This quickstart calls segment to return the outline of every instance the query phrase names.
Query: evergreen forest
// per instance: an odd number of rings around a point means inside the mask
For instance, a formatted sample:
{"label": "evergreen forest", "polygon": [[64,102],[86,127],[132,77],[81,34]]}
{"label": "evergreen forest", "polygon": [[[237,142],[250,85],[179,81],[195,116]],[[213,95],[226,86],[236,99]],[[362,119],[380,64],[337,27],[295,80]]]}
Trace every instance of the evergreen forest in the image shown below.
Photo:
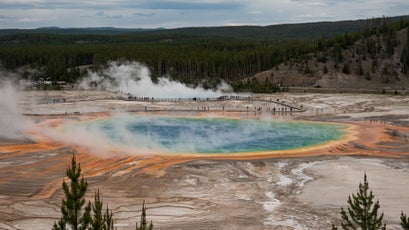
{"label": "evergreen forest", "polygon": [[[62,81],[73,83],[86,74],[89,69],[96,70],[104,66],[111,60],[123,60],[136,61],[147,65],[150,69],[153,80],[161,76],[166,76],[192,86],[201,85],[205,88],[212,88],[216,86],[223,80],[232,85],[236,91],[270,92],[278,87],[272,84],[262,88],[247,80],[259,72],[274,68],[281,63],[292,62],[305,62],[310,54],[329,53],[323,51],[346,49],[360,39],[376,36],[388,39],[384,41],[393,49],[396,45],[396,32],[406,28],[409,24],[405,17],[388,18],[384,17],[349,22],[284,25],[273,27],[240,27],[188,28],[168,30],[163,29],[132,31],[115,29],[116,33],[109,33],[102,29],[98,34],[93,29],[73,30],[54,29],[20,30],[3,30],[0,34],[0,64],[3,69],[19,72],[23,78],[32,80],[49,79],[53,82]],[[409,53],[407,49],[402,54],[402,62],[406,69],[408,68]],[[376,42],[370,51],[376,54]],[[348,66],[343,66],[342,71],[348,73]],[[330,57],[319,57],[324,60]],[[250,34],[258,35],[251,38]],[[64,34],[60,31],[69,31]],[[305,28],[309,28],[308,34]]]}

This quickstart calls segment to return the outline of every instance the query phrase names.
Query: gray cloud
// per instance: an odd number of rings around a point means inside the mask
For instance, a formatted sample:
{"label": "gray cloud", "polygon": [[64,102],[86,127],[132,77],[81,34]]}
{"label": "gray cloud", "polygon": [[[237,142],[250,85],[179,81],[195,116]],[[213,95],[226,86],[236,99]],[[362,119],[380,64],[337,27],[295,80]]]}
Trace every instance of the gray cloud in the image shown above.
{"label": "gray cloud", "polygon": [[157,15],[157,14],[152,12],[150,13],[142,13],[138,12],[133,14],[136,16],[147,17],[151,17]]}
{"label": "gray cloud", "polygon": [[6,19],[6,16],[2,15],[0,15],[0,20],[2,20]]}
{"label": "gray cloud", "polygon": [[195,2],[171,1],[151,1],[141,5],[144,7],[151,9],[184,10],[235,10],[239,9],[243,7],[243,5],[238,3],[233,3],[221,2],[217,3]]}
{"label": "gray cloud", "polygon": [[333,21],[338,20],[356,19],[409,14],[409,2],[405,0],[304,0],[230,0],[170,0],[101,0],[97,1],[85,0],[0,0],[0,28],[29,28],[47,26],[74,27],[94,27],[103,26],[126,27],[140,27],[151,28],[162,27],[169,28],[195,26],[249,25],[268,25],[282,23],[291,23],[329,20]]}
{"label": "gray cloud", "polygon": [[66,2],[60,1],[56,2],[46,1],[41,2],[23,1],[11,2],[13,1],[6,1],[4,2],[0,2],[0,8],[3,9],[22,9],[26,10],[37,9],[69,9],[78,6],[78,7],[82,4],[77,4],[81,2]]}
{"label": "gray cloud", "polygon": [[245,4],[239,3],[231,3],[222,1],[218,2],[208,2],[204,1],[200,2],[182,1],[170,1],[162,0],[158,1],[154,0],[144,0],[134,1],[130,0],[108,1],[89,1],[91,0],[80,1],[76,0],[72,1],[59,1],[45,0],[40,2],[38,1],[19,1],[15,2],[6,0],[5,2],[0,2],[0,8],[3,9],[82,9],[86,8],[89,9],[106,9],[129,8],[154,9],[184,10],[235,10],[240,8]]}
{"label": "gray cloud", "polygon": [[391,14],[396,15],[405,15],[409,14],[409,2],[407,1],[403,2],[399,1],[390,1],[386,8],[386,14],[389,15]]}
{"label": "gray cloud", "polygon": [[125,16],[121,15],[117,14],[118,15],[110,15],[105,17],[107,18],[116,19],[120,19],[124,17]]}
{"label": "gray cloud", "polygon": [[363,0],[290,0],[290,1],[302,4],[309,5],[316,5],[331,6],[348,3],[346,4],[353,3],[361,3],[366,2],[371,3],[373,1]]}
{"label": "gray cloud", "polygon": [[104,16],[104,12],[103,11],[99,11],[94,15],[99,16]]}

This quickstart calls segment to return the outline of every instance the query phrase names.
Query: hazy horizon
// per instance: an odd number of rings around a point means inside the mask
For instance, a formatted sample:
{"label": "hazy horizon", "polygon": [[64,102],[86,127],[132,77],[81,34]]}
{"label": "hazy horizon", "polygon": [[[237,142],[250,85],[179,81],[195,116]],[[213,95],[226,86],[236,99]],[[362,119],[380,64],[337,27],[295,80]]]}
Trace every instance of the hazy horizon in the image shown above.
{"label": "hazy horizon", "polygon": [[79,1],[75,0],[71,1],[63,0],[56,1],[44,0],[2,0],[0,4],[0,29],[30,29],[42,27],[78,28],[103,27],[128,28],[164,28],[169,29],[187,27],[206,27],[247,25],[262,26],[271,25],[331,21],[355,20],[386,16],[389,17],[405,15],[409,15],[409,2],[402,0],[394,0],[390,1],[382,0],[373,1],[365,0],[354,1],[348,0],[344,1],[338,0],[279,0],[275,1],[259,0],[250,1],[244,0],[239,1],[209,0],[196,1],[178,0],[169,1],[163,0],[111,0],[91,1],[87,0]]}
{"label": "hazy horizon", "polygon": [[0,30],[5,29],[15,29],[19,30],[19,29],[23,30],[28,29],[28,30],[33,29],[54,29],[52,28],[59,29],[105,29],[132,30],[159,30],[176,29],[185,28],[210,27],[239,26],[258,26],[263,27],[263,26],[286,25],[297,24],[318,23],[335,22],[350,21],[354,21],[365,20],[373,18],[392,17],[409,16],[409,13],[404,15],[397,15],[389,16],[383,15],[379,16],[375,16],[367,18],[358,18],[354,19],[336,20],[332,21],[328,20],[314,21],[297,22],[293,22],[273,24],[260,25],[254,24],[232,25],[222,25],[198,26],[176,27],[172,28],[164,27],[126,27],[104,26],[74,26],[70,27],[50,26],[41,26],[29,28],[0,28]]}

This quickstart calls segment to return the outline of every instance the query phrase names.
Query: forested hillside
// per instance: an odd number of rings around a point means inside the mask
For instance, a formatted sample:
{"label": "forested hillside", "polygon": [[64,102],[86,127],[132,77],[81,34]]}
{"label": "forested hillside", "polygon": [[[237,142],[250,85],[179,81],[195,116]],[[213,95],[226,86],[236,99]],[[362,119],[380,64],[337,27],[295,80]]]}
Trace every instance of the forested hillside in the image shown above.
{"label": "forested hillside", "polygon": [[[228,33],[220,32],[204,36],[206,29],[200,28],[185,28],[175,30],[183,33],[168,30],[146,31],[142,33],[110,35],[98,34],[75,34],[21,33],[0,36],[0,60],[2,67],[10,71],[19,71],[24,78],[35,80],[48,77],[52,82],[60,81],[75,82],[91,68],[97,70],[111,60],[130,60],[144,63],[150,68],[153,78],[164,75],[191,85],[201,84],[205,87],[214,87],[223,79],[234,86],[236,90],[260,92],[271,92],[279,84],[285,86],[314,85],[321,76],[316,74],[324,71],[324,64],[328,75],[344,69],[344,64],[349,64],[350,72],[355,73],[355,65],[346,61],[354,60],[345,52],[362,40],[362,48],[354,50],[351,55],[359,55],[359,61],[364,69],[361,76],[368,76],[367,63],[380,59],[398,56],[405,69],[401,74],[407,74],[404,49],[399,37],[408,24],[403,17],[396,23],[397,18],[382,18],[359,21],[363,28],[362,32],[355,32],[357,21],[350,24],[346,22],[291,25],[298,37],[308,33],[309,28],[314,27],[316,32],[334,30],[343,35],[333,37],[321,35],[319,39],[288,39],[292,36],[286,28],[290,25],[279,25],[287,39],[265,39],[269,36],[257,32],[251,33],[251,27],[245,27],[240,37],[240,27],[227,27],[213,28],[213,31],[224,30],[233,30]],[[281,69],[291,71],[295,68],[299,74],[291,74],[276,72]],[[235,38],[228,38],[223,35],[236,33]],[[261,72],[265,73],[253,79],[249,78]],[[253,39],[248,38],[249,34],[256,34]],[[287,81],[287,79],[302,79],[299,81]],[[390,67],[384,71],[390,71],[395,68]],[[306,75],[311,80],[305,81]],[[343,23],[346,25],[335,27]],[[349,26],[351,30],[345,31]]]}
{"label": "forested hillside", "polygon": [[348,34],[329,40],[318,40],[316,50],[310,53],[306,56],[299,56],[284,62],[269,70],[262,72],[237,84],[235,88],[243,88],[242,82],[248,85],[252,83],[262,88],[264,81],[284,87],[298,86],[322,88],[341,88],[364,89],[395,89],[404,90],[409,88],[409,35],[408,22],[402,22],[389,25],[382,25],[371,30],[365,30],[361,33],[357,33],[352,35]]}

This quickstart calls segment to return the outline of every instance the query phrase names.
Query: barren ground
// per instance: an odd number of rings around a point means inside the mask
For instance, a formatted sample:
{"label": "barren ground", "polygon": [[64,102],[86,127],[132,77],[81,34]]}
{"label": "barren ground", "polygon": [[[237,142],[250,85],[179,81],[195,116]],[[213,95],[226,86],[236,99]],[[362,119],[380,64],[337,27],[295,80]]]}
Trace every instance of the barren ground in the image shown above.
{"label": "barren ground", "polygon": [[[365,171],[368,176],[370,186],[379,202],[389,229],[399,229],[400,211],[409,212],[409,97],[363,94],[287,94],[257,95],[267,101],[166,102],[153,103],[118,100],[115,94],[99,92],[71,91],[44,91],[40,92],[24,92],[21,102],[26,117],[41,122],[63,119],[85,119],[109,113],[123,112],[172,113],[177,110],[194,110],[209,106],[209,111],[192,111],[188,113],[203,116],[224,115],[234,116],[271,117],[275,119],[295,119],[340,122],[352,124],[356,127],[356,139],[325,148],[289,155],[250,156],[237,159],[226,158],[196,157],[183,158],[164,156],[117,155],[102,158],[77,146],[68,146],[63,143],[43,142],[36,143],[31,140],[0,140],[0,229],[49,229],[60,216],[59,208],[62,196],[61,182],[72,153],[77,152],[78,160],[90,185],[88,197],[92,199],[93,191],[100,190],[104,202],[113,210],[116,228],[121,229],[134,229],[135,222],[139,220],[142,201],[146,199],[148,219],[152,220],[156,229],[330,229],[331,224],[340,222],[339,208],[346,205],[348,195],[356,192]],[[266,110],[278,105],[272,104],[278,99],[282,102],[305,107],[306,112],[289,114],[272,114]],[[65,103],[44,103],[65,98]],[[254,112],[260,106],[263,112]]]}

